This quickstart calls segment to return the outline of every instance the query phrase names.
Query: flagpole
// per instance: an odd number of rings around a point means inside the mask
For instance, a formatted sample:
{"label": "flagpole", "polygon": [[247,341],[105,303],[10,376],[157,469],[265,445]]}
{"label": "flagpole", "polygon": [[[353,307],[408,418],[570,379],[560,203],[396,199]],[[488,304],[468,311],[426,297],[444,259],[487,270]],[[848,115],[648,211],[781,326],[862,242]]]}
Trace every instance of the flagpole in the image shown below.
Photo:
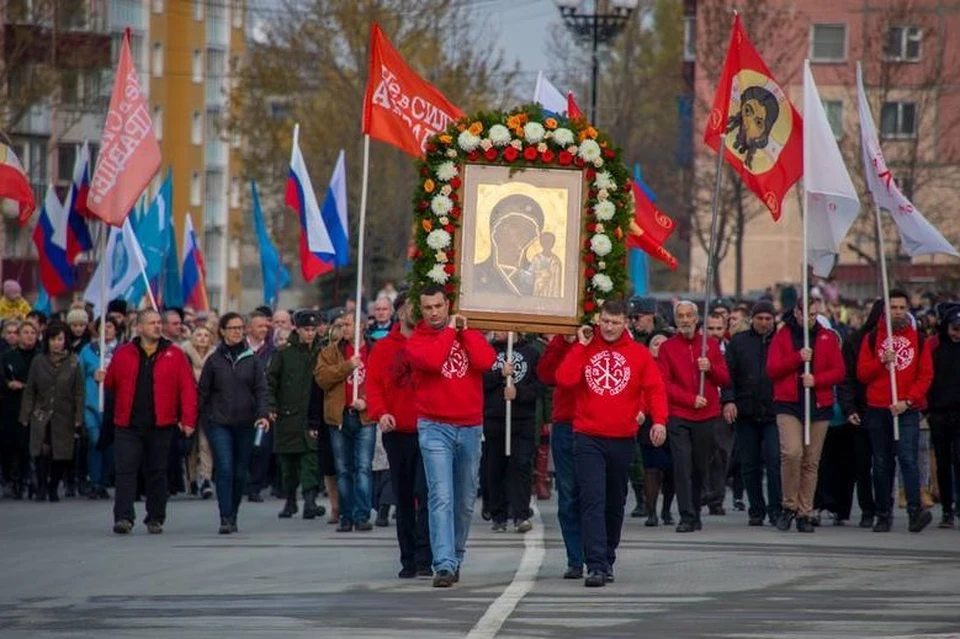
{"label": "flagpole", "polygon": [[[881,217],[880,205],[874,200],[875,223],[877,232],[880,269],[886,333],[892,347],[893,335],[890,306],[889,285]],[[895,368],[895,363],[891,362],[887,367],[889,372],[891,387],[891,397],[893,406],[898,403],[898,392]],[[893,414],[893,429],[895,441],[899,441],[899,418],[898,414]],[[887,350],[886,345],[880,345],[883,351]]]}
{"label": "flagpole", "polygon": [[[715,187],[713,195],[711,225],[708,254],[707,255],[707,273],[705,289],[705,298],[701,346],[701,358],[705,358],[707,354],[707,333],[705,329],[713,283],[715,267],[716,244],[719,224],[719,207],[722,179],[723,158],[725,151],[725,134],[721,133],[718,146]],[[699,390],[698,395],[704,395],[706,373],[701,370],[699,378]]]}
{"label": "flagpole", "polygon": [[146,274],[145,270],[141,267],[141,275],[143,280],[145,284],[146,290],[151,307],[155,312],[158,308],[155,297],[152,291],[151,286]]}
{"label": "flagpole", "polygon": [[[803,249],[802,272],[802,311],[803,317],[801,323],[803,334],[803,348],[808,350],[810,346],[809,308],[808,263],[808,232],[809,218],[808,214],[809,202],[809,192],[804,188],[802,219],[803,227]],[[811,388],[804,386],[804,446],[810,446],[811,408]],[[809,375],[811,371],[810,360],[804,362],[804,375]]]}
{"label": "flagpole", "polygon": [[[512,450],[511,442],[512,434],[512,400],[506,400],[505,413],[505,433],[506,437],[505,450],[505,455],[510,458]],[[506,363],[510,363],[511,367],[513,362],[514,340],[514,331],[508,331],[507,338]],[[506,378],[506,388],[514,388],[513,374]]]}
{"label": "flagpole", "polygon": [[[360,220],[358,230],[358,248],[355,319],[354,334],[354,353],[360,356],[361,344],[361,304],[363,279],[365,226],[366,220],[368,191],[370,135],[366,134],[364,139]],[[358,383],[358,369],[353,370],[353,403],[357,401],[359,392]]]}
{"label": "flagpole", "polygon": [[[107,267],[106,263],[107,227],[106,223],[101,222],[101,230],[99,234],[100,255],[101,263],[99,270],[101,274],[100,283],[100,318],[99,343],[99,370],[104,372],[105,366],[105,322],[107,306],[107,288],[106,275]],[[98,406],[101,416],[104,411],[105,399],[104,380],[102,378],[98,384]]]}

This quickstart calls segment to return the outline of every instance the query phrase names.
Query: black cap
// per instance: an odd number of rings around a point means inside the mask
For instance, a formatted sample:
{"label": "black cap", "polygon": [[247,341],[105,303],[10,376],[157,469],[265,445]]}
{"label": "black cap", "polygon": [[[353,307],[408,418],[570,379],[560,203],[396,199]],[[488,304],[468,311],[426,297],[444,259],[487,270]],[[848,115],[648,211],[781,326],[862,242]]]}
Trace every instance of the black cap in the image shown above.
{"label": "black cap", "polygon": [[766,313],[771,315],[776,316],[775,306],[770,301],[760,300],[754,304],[751,310],[751,317],[762,313]]}
{"label": "black cap", "polygon": [[297,328],[303,328],[310,327],[317,328],[321,323],[321,319],[319,311],[308,310],[304,310],[297,313],[294,318],[294,323]]}
{"label": "black cap", "polygon": [[649,297],[635,297],[630,300],[629,307],[629,315],[656,314],[657,308],[657,303],[655,298]]}
{"label": "black cap", "polygon": [[722,298],[718,298],[713,301],[709,308],[709,310],[711,313],[715,311],[720,308],[723,308],[728,311],[728,312],[732,310],[732,304],[728,301]]}
{"label": "black cap", "polygon": [[944,319],[944,323],[948,326],[960,326],[960,306],[956,306],[948,311],[945,315]]}
{"label": "black cap", "polygon": [[119,313],[124,315],[128,314],[127,313],[128,306],[126,301],[121,299],[116,299],[109,302],[107,308],[107,313]]}

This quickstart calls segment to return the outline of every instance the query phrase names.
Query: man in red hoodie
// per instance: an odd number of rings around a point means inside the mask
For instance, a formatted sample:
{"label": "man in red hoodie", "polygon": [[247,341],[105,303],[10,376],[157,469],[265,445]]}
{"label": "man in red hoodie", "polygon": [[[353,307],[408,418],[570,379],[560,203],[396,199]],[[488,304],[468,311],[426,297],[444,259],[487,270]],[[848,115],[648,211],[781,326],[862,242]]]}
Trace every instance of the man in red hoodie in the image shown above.
{"label": "man in red hoodie", "polygon": [[635,342],[627,330],[627,307],[620,300],[609,300],[601,307],[598,338],[591,327],[583,326],[578,330],[576,343],[568,352],[556,373],[558,387],[573,390],[575,394],[574,441],[574,457],[581,509],[581,529],[588,574],[585,580],[586,587],[602,587],[613,580],[613,568],[620,539],[631,463],[636,451],[636,434],[648,411],[652,417],[651,441],[657,446],[664,445],[666,433],[667,406],[664,387],[657,365],[647,349]]}
{"label": "man in red hoodie", "polygon": [[376,421],[383,435],[382,440],[389,461],[391,481],[396,498],[397,537],[401,555],[401,570],[398,576],[403,579],[432,575],[427,508],[427,492],[422,459],[418,441],[416,405],[410,400],[411,393],[415,392],[415,379],[405,350],[407,341],[413,334],[416,324],[413,315],[413,309],[406,292],[399,292],[394,304],[397,320],[386,337],[378,341],[369,357],[366,393],[368,416]]}
{"label": "man in red hoodie", "polygon": [[483,374],[490,369],[496,358],[495,352],[480,331],[468,328],[466,317],[449,314],[449,302],[441,285],[429,285],[421,291],[419,300],[422,319],[407,342],[405,350],[416,376],[415,400],[418,419],[417,426],[428,490],[430,542],[433,555],[434,587],[449,587],[458,581],[477,493],[483,418]]}
{"label": "man in red hoodie", "polygon": [[[700,516],[702,488],[710,466],[715,444],[714,432],[721,413],[719,389],[730,387],[730,375],[718,340],[708,336],[707,357],[701,357],[702,334],[698,327],[698,308],[692,301],[680,301],[675,305],[674,318],[679,332],[660,346],[658,362],[666,388],[670,415],[668,430],[674,469],[675,487],[681,521],[675,530],[680,533],[692,532],[702,528]],[[705,383],[701,394],[700,387],[700,374],[705,373]]]}
{"label": "man in red hoodie", "polygon": [[[867,408],[863,422],[871,441],[873,457],[873,476],[877,513],[874,532],[889,532],[892,525],[892,495],[894,479],[894,454],[900,465],[908,506],[910,532],[920,532],[932,521],[932,514],[921,505],[918,463],[920,410],[926,407],[926,396],[933,379],[933,367],[929,349],[922,348],[917,330],[911,323],[908,313],[909,298],[905,291],[895,289],[890,291],[890,319],[893,331],[892,339],[887,333],[885,321],[881,320],[875,330],[865,336],[861,346],[857,367],[857,377],[866,387]],[[894,404],[890,376],[891,365],[895,371],[898,401]],[[894,441],[893,416],[899,417],[899,442]]]}

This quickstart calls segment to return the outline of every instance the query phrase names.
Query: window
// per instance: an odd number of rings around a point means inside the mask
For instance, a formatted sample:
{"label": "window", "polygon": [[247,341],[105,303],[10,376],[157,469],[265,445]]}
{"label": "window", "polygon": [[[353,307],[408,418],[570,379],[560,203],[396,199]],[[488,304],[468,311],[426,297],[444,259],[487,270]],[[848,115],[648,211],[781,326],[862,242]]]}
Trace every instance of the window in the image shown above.
{"label": "window", "polygon": [[163,136],[163,116],[162,107],[155,105],[152,109],[152,122],[155,135],[158,140],[161,140]]}
{"label": "window", "polygon": [[81,92],[79,75],[76,71],[70,70],[65,70],[60,73],[60,100],[63,105],[76,105],[80,102]]}
{"label": "window", "polygon": [[887,60],[896,61],[916,62],[920,60],[921,54],[922,31],[919,27],[911,26],[897,26],[889,29],[883,55]]}
{"label": "window", "polygon": [[158,41],[153,43],[152,52],[152,60],[151,69],[153,77],[157,77],[158,78],[163,76],[164,60],[163,44]]}
{"label": "window", "polygon": [[901,191],[906,198],[912,200],[914,196],[914,191],[915,185],[913,175],[903,175],[901,176],[896,176],[895,180]]}
{"label": "window", "polygon": [[[137,71],[142,71],[144,63],[144,36],[134,31],[131,35],[130,46],[132,60]],[[120,53],[123,40],[123,33],[116,33],[112,35],[111,44],[111,53],[113,62],[112,67],[116,68]]]}
{"label": "window", "polygon": [[231,181],[230,194],[230,208],[240,208],[240,178],[234,177]]}
{"label": "window", "polygon": [[158,14],[163,13],[164,9],[164,0],[152,0],[152,8],[153,12]]}
{"label": "window", "polygon": [[194,83],[199,83],[203,82],[203,76],[204,72],[203,65],[203,55],[202,50],[196,49],[193,51],[192,62],[192,79]]}
{"label": "window", "polygon": [[71,182],[73,177],[73,171],[78,153],[78,145],[72,144],[62,144],[58,146],[58,180],[61,182]]}
{"label": "window", "polygon": [[813,24],[811,30],[810,61],[815,62],[843,62],[846,58],[846,26],[842,24]]}
{"label": "window", "polygon": [[243,24],[243,0],[232,0],[231,12],[232,24],[234,28],[242,28]]}
{"label": "window", "polygon": [[881,136],[888,138],[908,138],[915,137],[917,132],[917,123],[916,104],[912,102],[886,102],[882,105],[881,114]]}
{"label": "window", "polygon": [[[193,15],[194,19],[198,21],[202,21],[204,17],[204,0],[193,0]],[[221,1],[223,0],[216,0]]]}
{"label": "window", "polygon": [[199,111],[194,111],[192,117],[191,140],[192,144],[199,145],[203,142],[203,117]]}
{"label": "window", "polygon": [[695,61],[696,47],[696,16],[684,16],[683,55],[683,61]]}
{"label": "window", "polygon": [[839,140],[843,137],[843,102],[840,100],[823,100],[822,103],[835,138]]}
{"label": "window", "polygon": [[198,172],[194,171],[191,176],[190,187],[190,202],[191,206],[200,206],[201,202],[201,178]]}

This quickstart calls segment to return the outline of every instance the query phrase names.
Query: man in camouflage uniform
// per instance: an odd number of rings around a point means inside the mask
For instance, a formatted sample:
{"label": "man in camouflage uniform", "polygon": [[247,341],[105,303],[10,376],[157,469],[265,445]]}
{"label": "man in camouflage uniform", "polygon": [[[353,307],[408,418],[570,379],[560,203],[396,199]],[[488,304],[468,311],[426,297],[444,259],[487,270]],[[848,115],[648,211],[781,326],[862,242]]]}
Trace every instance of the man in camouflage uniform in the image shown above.
{"label": "man in camouflage uniform", "polygon": [[296,331],[290,335],[288,344],[276,352],[269,364],[267,372],[269,410],[274,421],[274,450],[280,464],[283,490],[286,496],[285,506],[279,514],[279,518],[289,518],[298,512],[296,492],[299,485],[304,499],[303,519],[311,519],[323,515],[325,510],[315,502],[319,490],[316,421],[311,425],[311,414],[322,415],[323,395],[313,378],[313,371],[321,345],[317,330],[320,320],[319,313],[312,311],[302,311],[295,316]]}

